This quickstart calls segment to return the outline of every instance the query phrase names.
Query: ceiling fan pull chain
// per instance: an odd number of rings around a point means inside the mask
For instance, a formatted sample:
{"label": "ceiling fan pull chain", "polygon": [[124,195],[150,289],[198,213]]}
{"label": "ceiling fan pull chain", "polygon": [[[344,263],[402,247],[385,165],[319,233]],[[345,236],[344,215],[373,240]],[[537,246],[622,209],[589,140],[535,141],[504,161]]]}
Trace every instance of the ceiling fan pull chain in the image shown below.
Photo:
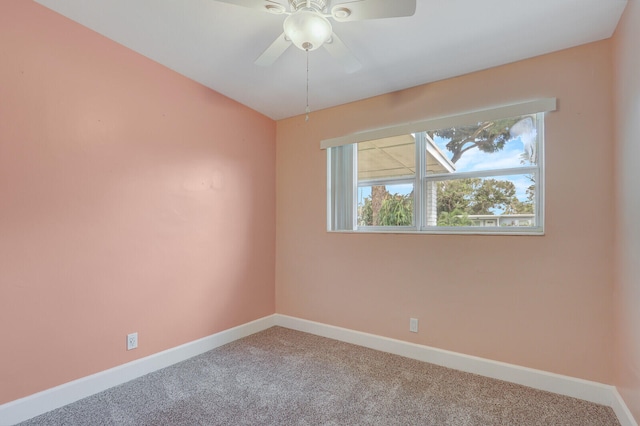
{"label": "ceiling fan pull chain", "polygon": [[310,107],[309,106],[309,51],[310,50],[306,49],[306,114],[305,121],[309,120]]}

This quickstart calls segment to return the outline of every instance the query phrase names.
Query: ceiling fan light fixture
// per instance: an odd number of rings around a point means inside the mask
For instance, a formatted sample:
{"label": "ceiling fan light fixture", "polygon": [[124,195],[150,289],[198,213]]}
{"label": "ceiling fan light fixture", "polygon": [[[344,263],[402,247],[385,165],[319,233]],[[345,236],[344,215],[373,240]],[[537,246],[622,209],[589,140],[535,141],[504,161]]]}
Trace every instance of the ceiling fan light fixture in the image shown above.
{"label": "ceiling fan light fixture", "polygon": [[332,29],[330,22],[324,17],[312,10],[306,9],[296,11],[285,19],[283,26],[285,35],[292,41],[295,46],[302,50],[312,51],[320,47],[331,37]]}

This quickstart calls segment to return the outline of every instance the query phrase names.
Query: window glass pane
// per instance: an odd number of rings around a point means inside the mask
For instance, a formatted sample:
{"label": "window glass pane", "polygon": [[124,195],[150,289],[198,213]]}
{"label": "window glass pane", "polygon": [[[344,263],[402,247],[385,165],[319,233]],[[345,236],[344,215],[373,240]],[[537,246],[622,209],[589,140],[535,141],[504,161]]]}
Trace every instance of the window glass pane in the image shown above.
{"label": "window glass pane", "polygon": [[414,187],[413,183],[402,183],[398,184],[358,186],[358,191],[357,220],[358,226],[412,226],[414,223]]}
{"label": "window glass pane", "polygon": [[403,135],[399,136],[363,142],[358,144],[358,181],[363,181],[375,179],[383,179],[415,176],[415,138],[411,135]]}
{"label": "window glass pane", "polygon": [[536,185],[534,176],[527,174],[518,175],[442,180],[427,180],[427,207],[427,226],[464,226],[503,227],[507,226],[530,227],[536,226],[535,215],[535,199]]}
{"label": "window glass pane", "polygon": [[470,125],[432,131],[427,132],[427,174],[464,172],[521,167],[537,165],[537,148],[536,115],[527,115],[477,123]]}

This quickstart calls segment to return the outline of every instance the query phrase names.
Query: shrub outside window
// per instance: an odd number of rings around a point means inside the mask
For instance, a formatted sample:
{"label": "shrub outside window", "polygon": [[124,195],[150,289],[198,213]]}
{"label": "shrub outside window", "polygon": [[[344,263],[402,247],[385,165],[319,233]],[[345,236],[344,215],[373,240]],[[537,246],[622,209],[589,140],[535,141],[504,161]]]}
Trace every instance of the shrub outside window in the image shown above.
{"label": "shrub outside window", "polygon": [[354,135],[336,140],[328,140],[328,231],[389,232],[521,234],[540,234],[544,233],[543,196],[544,112],[555,110],[555,99],[545,99],[516,105],[432,120]]}

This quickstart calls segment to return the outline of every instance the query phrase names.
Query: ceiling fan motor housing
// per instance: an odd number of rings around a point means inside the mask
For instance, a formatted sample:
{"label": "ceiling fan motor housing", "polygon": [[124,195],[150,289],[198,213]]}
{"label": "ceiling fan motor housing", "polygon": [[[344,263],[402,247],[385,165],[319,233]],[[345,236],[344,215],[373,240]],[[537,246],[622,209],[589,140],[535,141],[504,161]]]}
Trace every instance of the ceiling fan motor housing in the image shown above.
{"label": "ceiling fan motor housing", "polygon": [[[325,12],[327,4],[327,0],[310,0],[310,5],[311,9],[321,13]],[[290,5],[291,7],[291,11],[294,12],[302,9],[307,7],[307,0],[289,0]]]}

